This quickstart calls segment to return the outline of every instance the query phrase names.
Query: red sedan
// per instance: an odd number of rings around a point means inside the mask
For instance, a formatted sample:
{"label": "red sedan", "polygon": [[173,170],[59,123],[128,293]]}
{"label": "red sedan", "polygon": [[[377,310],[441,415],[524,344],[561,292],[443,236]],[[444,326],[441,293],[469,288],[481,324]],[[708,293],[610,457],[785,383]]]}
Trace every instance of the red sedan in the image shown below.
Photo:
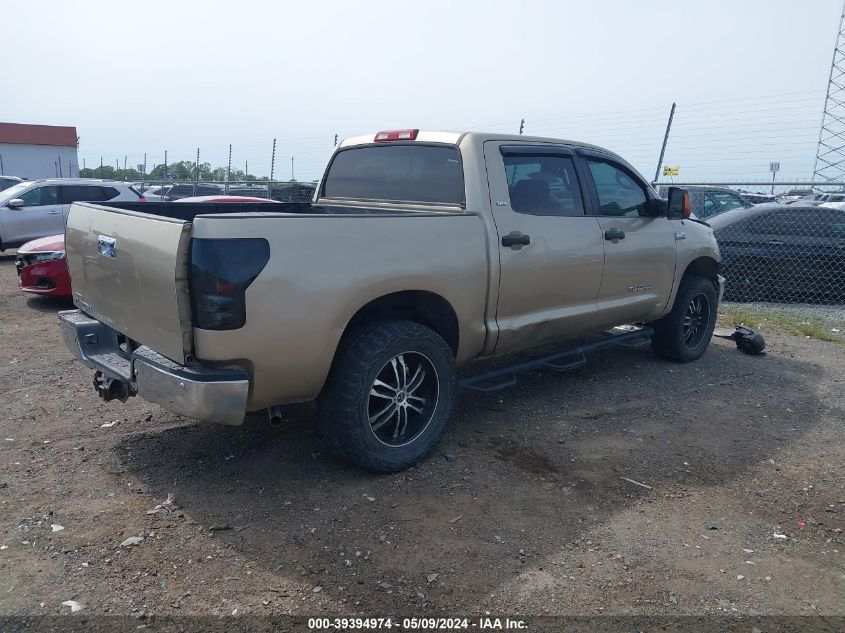
{"label": "red sedan", "polygon": [[42,295],[71,298],[71,284],[65,256],[64,235],[60,234],[37,239],[26,243],[17,250],[16,266],[20,279],[20,287],[25,292]]}

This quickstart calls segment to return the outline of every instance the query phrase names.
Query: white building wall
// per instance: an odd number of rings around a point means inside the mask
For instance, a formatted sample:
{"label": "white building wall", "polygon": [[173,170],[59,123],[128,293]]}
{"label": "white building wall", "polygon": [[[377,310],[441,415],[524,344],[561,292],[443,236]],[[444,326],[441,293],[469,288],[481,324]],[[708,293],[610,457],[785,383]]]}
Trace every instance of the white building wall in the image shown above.
{"label": "white building wall", "polygon": [[40,178],[52,178],[57,177],[57,163],[61,159],[61,176],[66,177],[78,177],[79,169],[76,147],[69,147],[42,145],[0,144],[0,155],[2,159],[3,175],[15,176],[32,180]]}

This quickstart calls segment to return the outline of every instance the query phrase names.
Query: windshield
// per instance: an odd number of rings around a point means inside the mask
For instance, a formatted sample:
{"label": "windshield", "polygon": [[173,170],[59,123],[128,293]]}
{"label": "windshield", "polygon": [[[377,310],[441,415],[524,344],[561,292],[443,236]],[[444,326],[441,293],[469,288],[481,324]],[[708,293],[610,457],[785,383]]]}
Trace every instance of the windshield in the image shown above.
{"label": "windshield", "polygon": [[4,203],[9,200],[19,197],[19,196],[32,186],[32,182],[22,182],[0,192],[0,202]]}

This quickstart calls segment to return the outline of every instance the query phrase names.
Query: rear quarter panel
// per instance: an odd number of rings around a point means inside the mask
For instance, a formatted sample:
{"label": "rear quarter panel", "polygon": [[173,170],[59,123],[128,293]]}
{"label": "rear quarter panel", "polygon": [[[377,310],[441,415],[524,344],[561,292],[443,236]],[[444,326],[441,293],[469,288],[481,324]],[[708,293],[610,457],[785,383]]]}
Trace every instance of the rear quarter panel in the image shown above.
{"label": "rear quarter panel", "polygon": [[334,215],[314,216],[268,214],[218,217],[196,217],[192,237],[203,238],[261,237],[269,240],[271,255],[268,263],[246,292],[247,318],[244,328],[228,331],[193,330],[196,357],[202,361],[235,362],[249,367],[253,375],[248,409],[254,410],[273,405],[310,400],[318,396],[332,363],[339,340],[354,314],[372,300],[395,292],[421,290],[438,294],[451,304],[456,313],[460,329],[458,361],[474,357],[483,349],[486,332],[484,316],[487,298],[488,256],[484,225],[478,216],[460,213],[427,214],[405,213],[394,216]]}

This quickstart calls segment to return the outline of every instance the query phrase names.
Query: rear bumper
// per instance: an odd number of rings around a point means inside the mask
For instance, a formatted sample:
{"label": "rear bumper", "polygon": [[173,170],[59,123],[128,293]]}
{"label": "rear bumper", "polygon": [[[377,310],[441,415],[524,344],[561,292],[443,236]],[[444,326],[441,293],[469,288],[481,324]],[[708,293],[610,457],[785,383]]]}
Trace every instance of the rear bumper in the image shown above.
{"label": "rear bumper", "polygon": [[130,354],[121,349],[116,331],[78,309],[59,312],[59,321],[66,345],[77,359],[101,374],[101,378],[118,387],[115,391],[120,399],[137,395],[174,413],[203,421],[237,425],[242,423],[245,415],[249,388],[249,378],[246,372],[239,369],[184,366],[170,360],[147,347],[139,347]]}

